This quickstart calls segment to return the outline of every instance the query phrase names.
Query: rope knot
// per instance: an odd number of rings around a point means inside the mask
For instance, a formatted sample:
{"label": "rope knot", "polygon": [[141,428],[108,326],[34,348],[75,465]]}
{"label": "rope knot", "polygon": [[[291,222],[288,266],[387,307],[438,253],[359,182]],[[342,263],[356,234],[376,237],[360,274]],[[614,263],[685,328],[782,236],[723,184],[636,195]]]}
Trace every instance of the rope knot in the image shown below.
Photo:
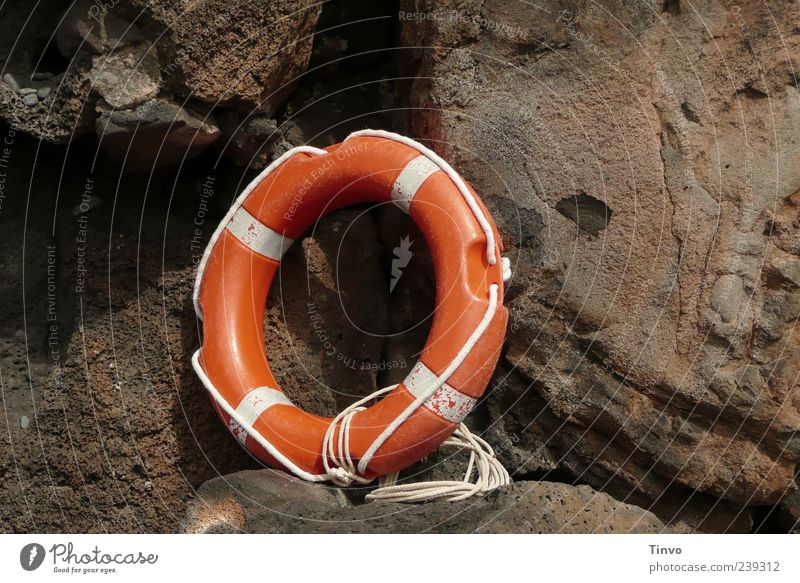
{"label": "rope knot", "polygon": [[348,486],[352,484],[356,477],[356,475],[341,467],[332,467],[328,470],[328,474],[332,482],[340,486]]}

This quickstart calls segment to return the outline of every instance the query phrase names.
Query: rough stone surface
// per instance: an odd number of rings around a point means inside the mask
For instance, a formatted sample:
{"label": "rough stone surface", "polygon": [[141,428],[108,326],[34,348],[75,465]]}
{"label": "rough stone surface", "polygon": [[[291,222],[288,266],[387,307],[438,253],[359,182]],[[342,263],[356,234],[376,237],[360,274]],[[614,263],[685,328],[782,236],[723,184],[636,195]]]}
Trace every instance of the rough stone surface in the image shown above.
{"label": "rough stone surface", "polygon": [[91,0],[58,0],[34,6],[23,0],[13,0],[0,6],[0,17],[7,28],[20,34],[5,34],[0,41],[0,64],[7,77],[27,84],[27,79],[37,79],[40,83],[31,87],[36,91],[45,84],[52,86],[55,103],[35,104],[17,95],[18,84],[0,83],[0,117],[28,133],[54,143],[62,143],[91,131],[99,115],[110,107],[130,110],[155,97],[183,104],[189,99],[213,106],[226,106],[248,114],[257,109],[269,116],[280,106],[305,69],[311,53],[313,30],[320,12],[320,4],[303,0],[287,2],[231,2],[220,0],[186,3],[181,0],[120,0],[104,3]]}
{"label": "rough stone surface", "polygon": [[98,3],[93,0],[77,0],[67,8],[54,36],[60,53],[66,57],[71,57],[79,51],[84,50],[99,54],[120,48],[132,42],[142,41],[144,37],[138,26],[120,18],[111,9],[117,3]]}
{"label": "rough stone surface", "polygon": [[249,166],[255,169],[263,169],[273,160],[293,147],[304,144],[303,134],[295,124],[288,122],[279,125],[277,121],[264,115],[241,116],[232,111],[222,111],[217,116],[222,134],[222,139],[218,142],[219,150],[236,164],[242,166]]}
{"label": "rough stone surface", "polygon": [[288,2],[231,2],[227,0],[214,0],[192,3],[188,6],[181,0],[165,0],[158,2],[143,0],[122,0],[114,10],[143,26],[147,38],[156,39],[164,73],[164,79],[170,91],[182,98],[194,98],[210,104],[240,107],[246,111],[257,109],[271,115],[306,68],[311,53],[313,32],[320,10],[320,3],[303,0],[295,0]]}
{"label": "rough stone surface", "polygon": [[[559,470],[623,499],[655,501],[672,485],[744,506],[775,504],[794,490],[793,477],[800,452],[795,435],[800,427],[800,391],[798,387],[800,291],[795,278],[800,254],[788,235],[798,226],[800,96],[792,74],[798,65],[800,7],[788,1],[726,9],[724,2],[701,1],[702,22],[692,10],[665,11],[663,2],[615,2],[607,6],[548,0],[535,6],[504,0],[493,2],[403,2],[405,11],[458,15],[403,24],[402,39],[407,46],[438,47],[415,53],[403,66],[418,77],[410,92],[412,135],[425,137],[472,182],[498,220],[515,274],[505,299],[510,311],[506,374],[496,375],[486,421],[506,448],[504,458],[514,470],[545,473]],[[611,210],[607,226],[587,231],[561,201],[589,196]]]}
{"label": "rough stone surface", "polygon": [[151,100],[133,110],[112,110],[104,113],[96,120],[96,132],[108,156],[133,170],[148,171],[153,168],[174,164],[196,157],[219,137],[220,131],[211,118],[197,114],[166,100]]}
{"label": "rough stone surface", "polygon": [[[65,143],[71,139],[92,132],[94,113],[92,106],[86,106],[92,89],[88,74],[91,67],[91,59],[88,52],[82,52],[70,59],[62,58],[52,37],[62,14],[69,4],[69,0],[55,0],[34,6],[23,0],[14,0],[0,5],[0,20],[13,34],[0,34],[0,70],[14,79],[16,84],[0,83],[0,119],[24,132],[53,143]],[[37,90],[44,85],[53,86],[52,98],[46,102],[25,103],[17,91],[23,85]]]}
{"label": "rough stone surface", "polygon": [[506,533],[658,533],[671,531],[651,513],[617,501],[588,487],[545,482],[518,482],[481,498],[458,503],[441,502],[418,505],[383,503],[353,504],[339,489],[305,483],[276,470],[243,471],[211,480],[199,488],[197,500],[193,502],[182,525],[182,532],[220,533],[233,532],[264,533]]}

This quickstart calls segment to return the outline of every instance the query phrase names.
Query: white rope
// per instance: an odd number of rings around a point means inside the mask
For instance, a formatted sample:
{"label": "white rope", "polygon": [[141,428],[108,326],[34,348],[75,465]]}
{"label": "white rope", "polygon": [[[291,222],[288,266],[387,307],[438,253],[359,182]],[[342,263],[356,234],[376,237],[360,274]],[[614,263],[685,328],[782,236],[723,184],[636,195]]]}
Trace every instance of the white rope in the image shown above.
{"label": "white rope", "polygon": [[[331,422],[324,437],[322,449],[323,453],[323,465],[331,481],[340,486],[348,486],[354,482],[365,484],[371,483],[372,479],[367,479],[357,473],[356,468],[349,451],[349,432],[352,419],[355,414],[366,409],[363,405],[369,401],[393,390],[398,385],[394,384],[376,391],[349,406],[339,413]],[[334,444],[334,436],[339,423],[341,425],[337,442],[339,455]]]}
{"label": "white rope", "polygon": [[373,130],[367,129],[351,133],[346,139],[345,142],[353,138],[363,136],[384,138],[404,144],[418,151],[436,164],[454,183],[472,211],[486,238],[486,252],[487,260],[490,265],[495,265],[497,261],[495,250],[495,238],[489,221],[484,214],[475,198],[460,175],[443,159],[433,151],[416,141],[410,138],[395,133],[382,130]]}
{"label": "white rope", "polygon": [[438,378],[425,392],[420,394],[378,437],[371,445],[359,462],[358,467],[359,474],[365,473],[367,466],[377,451],[406,420],[432,395],[439,389],[460,366],[483,335],[494,317],[498,303],[498,284],[491,284],[489,288],[489,304],[481,321],[453,360]]}
{"label": "white rope", "polygon": [[[387,475],[378,488],[366,496],[367,501],[401,502],[411,503],[439,499],[454,501],[462,500],[472,496],[485,493],[494,489],[511,483],[510,476],[500,461],[496,458],[493,450],[487,442],[478,436],[471,433],[465,424],[461,423],[453,435],[443,443],[441,447],[451,447],[470,450],[469,463],[462,481],[436,481],[411,483],[397,485],[397,473]],[[475,473],[475,481],[470,480]]]}

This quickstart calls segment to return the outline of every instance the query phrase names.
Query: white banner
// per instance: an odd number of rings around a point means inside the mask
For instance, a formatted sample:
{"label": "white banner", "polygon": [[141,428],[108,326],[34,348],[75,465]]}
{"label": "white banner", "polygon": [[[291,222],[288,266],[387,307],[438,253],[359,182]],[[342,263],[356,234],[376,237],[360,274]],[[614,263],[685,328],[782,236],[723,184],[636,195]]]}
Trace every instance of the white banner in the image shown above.
{"label": "white banner", "polygon": [[800,538],[788,535],[342,535],[5,535],[0,536],[0,575],[3,581],[79,581],[88,580],[116,582],[229,580],[231,576],[253,575],[267,582],[279,577],[289,581],[306,581],[312,578],[338,582],[360,580],[481,582],[563,580],[564,576],[617,581],[799,581],[798,554]]}

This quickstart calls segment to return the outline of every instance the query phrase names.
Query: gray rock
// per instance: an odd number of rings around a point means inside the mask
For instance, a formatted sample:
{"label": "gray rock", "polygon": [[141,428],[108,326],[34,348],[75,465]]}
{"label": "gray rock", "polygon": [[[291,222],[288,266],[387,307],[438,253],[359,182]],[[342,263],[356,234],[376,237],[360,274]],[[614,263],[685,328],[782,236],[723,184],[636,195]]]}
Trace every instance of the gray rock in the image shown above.
{"label": "gray rock", "polygon": [[116,110],[104,112],[96,121],[96,131],[104,149],[112,159],[123,162],[128,169],[139,171],[146,171],[152,168],[173,164],[185,159],[190,159],[197,156],[219,137],[220,130],[211,119],[206,119],[167,100],[159,99],[147,102],[133,110]]}
{"label": "gray rock", "polygon": [[36,92],[37,97],[42,100],[46,99],[51,93],[53,89],[49,86],[41,86]]}
{"label": "gray rock", "polygon": [[28,87],[24,88],[19,89],[18,93],[22,96],[26,96],[31,94],[35,94],[37,91],[36,89]]}
{"label": "gray rock", "polygon": [[277,470],[251,470],[212,479],[201,486],[181,526],[181,532],[317,533],[658,533],[671,531],[658,518],[643,509],[619,502],[588,487],[546,482],[518,482],[480,497],[460,502],[436,502],[414,505],[387,503],[354,503],[338,488],[304,482]]}
{"label": "gray rock", "polygon": [[91,78],[94,90],[101,95],[111,107],[121,109],[132,109],[155,97],[159,91],[160,81],[160,66],[155,48],[145,45],[136,45],[123,48],[107,55],[94,57]]}
{"label": "gray rock", "polygon": [[34,93],[28,94],[23,97],[23,102],[26,106],[31,107],[36,106],[39,101],[37,96],[35,92]]}
{"label": "gray rock", "polygon": [[13,75],[9,73],[7,73],[3,76],[3,80],[10,89],[15,92],[19,91],[20,87],[17,81]]}
{"label": "gray rock", "polygon": [[20,424],[20,429],[26,429],[30,427],[30,419],[26,416],[23,415],[20,419],[19,425]]}

